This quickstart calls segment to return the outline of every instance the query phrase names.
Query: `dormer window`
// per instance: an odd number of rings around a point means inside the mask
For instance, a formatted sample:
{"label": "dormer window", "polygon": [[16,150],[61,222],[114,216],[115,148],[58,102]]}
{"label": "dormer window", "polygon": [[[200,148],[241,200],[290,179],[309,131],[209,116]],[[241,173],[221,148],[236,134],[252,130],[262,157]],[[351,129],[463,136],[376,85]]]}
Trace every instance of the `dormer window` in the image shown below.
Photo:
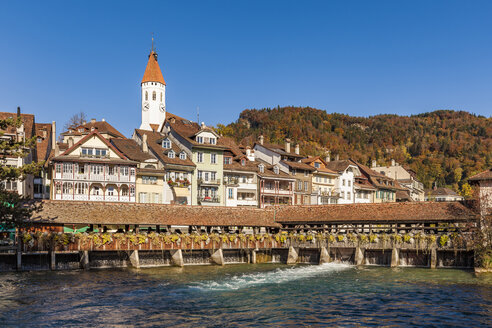
{"label": "dormer window", "polygon": [[81,150],[81,156],[84,157],[105,157],[109,154],[107,149],[91,148],[87,148],[83,147]]}
{"label": "dormer window", "polygon": [[172,159],[175,158],[175,152],[172,150],[168,152],[168,157]]}
{"label": "dormer window", "polygon": [[37,143],[41,143],[43,140],[41,137],[37,137]]}
{"label": "dormer window", "polygon": [[278,166],[274,166],[274,168],[273,169],[275,174],[279,174],[279,170]]}
{"label": "dormer window", "polygon": [[183,150],[181,153],[180,151],[179,158],[182,160],[186,160],[187,156],[185,152]]}
{"label": "dormer window", "polygon": [[260,173],[264,173],[264,168],[265,168],[263,164],[262,164],[258,165],[258,166]]}
{"label": "dormer window", "polygon": [[210,140],[210,144],[215,145],[216,143],[216,138],[210,138],[209,142]]}
{"label": "dormer window", "polygon": [[166,149],[170,149],[171,147],[171,141],[168,139],[166,139],[162,141],[162,147]]}
{"label": "dormer window", "polygon": [[79,127],[78,132],[84,132],[85,129],[84,128],[80,128]]}
{"label": "dormer window", "polygon": [[199,136],[197,136],[196,141],[201,144],[203,143],[203,137]]}
{"label": "dormer window", "polygon": [[319,162],[315,162],[314,165],[315,168],[320,168],[320,163]]}
{"label": "dormer window", "polygon": [[224,164],[231,164],[232,162],[232,158],[230,157],[226,157],[225,155],[224,160]]}
{"label": "dormer window", "polygon": [[247,161],[243,158],[242,160],[241,158],[241,165],[244,166],[245,166],[246,162]]}

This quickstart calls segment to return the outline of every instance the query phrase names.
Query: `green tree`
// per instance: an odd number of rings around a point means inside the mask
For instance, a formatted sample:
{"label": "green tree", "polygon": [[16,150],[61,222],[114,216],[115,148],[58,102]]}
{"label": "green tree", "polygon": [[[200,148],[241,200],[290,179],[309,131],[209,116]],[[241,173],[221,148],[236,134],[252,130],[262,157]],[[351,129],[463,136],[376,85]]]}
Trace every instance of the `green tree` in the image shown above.
{"label": "green tree", "polygon": [[[18,139],[14,138],[2,138],[0,145],[0,160],[3,164],[0,167],[0,193],[0,228],[7,229],[22,227],[28,224],[33,211],[37,210],[41,207],[30,199],[20,195],[14,191],[5,190],[5,182],[18,180],[23,181],[27,175],[39,173],[43,163],[36,163],[26,164],[20,167],[10,167],[4,164],[8,157],[26,157],[35,146],[36,136],[31,139],[27,140],[22,138]],[[22,123],[22,117],[15,119],[11,118],[0,121],[0,137],[4,135],[7,130],[20,127]]]}

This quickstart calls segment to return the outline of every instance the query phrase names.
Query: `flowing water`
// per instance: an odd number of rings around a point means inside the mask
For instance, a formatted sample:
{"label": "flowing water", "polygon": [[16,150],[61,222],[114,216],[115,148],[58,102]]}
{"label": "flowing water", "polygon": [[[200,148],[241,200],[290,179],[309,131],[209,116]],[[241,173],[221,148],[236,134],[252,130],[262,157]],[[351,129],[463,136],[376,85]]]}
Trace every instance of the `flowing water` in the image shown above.
{"label": "flowing water", "polygon": [[260,264],[260,265],[196,266],[181,268],[170,267],[134,270],[107,270],[48,272],[0,273],[0,326],[65,326],[80,327],[115,326],[192,326],[225,327],[248,326],[252,327],[332,326],[424,326],[489,327],[492,323],[492,275],[475,276],[471,271],[370,267],[358,268],[344,264],[307,265],[293,266]]}

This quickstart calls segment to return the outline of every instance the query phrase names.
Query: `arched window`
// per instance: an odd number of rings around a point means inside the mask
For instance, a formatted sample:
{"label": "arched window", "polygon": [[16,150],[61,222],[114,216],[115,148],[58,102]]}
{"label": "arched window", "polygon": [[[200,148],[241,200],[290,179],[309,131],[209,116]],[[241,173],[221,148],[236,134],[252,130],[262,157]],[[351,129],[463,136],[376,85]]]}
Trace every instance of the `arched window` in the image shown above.
{"label": "arched window", "polygon": [[153,91],[152,98],[153,101],[157,100],[156,99],[156,93],[157,92]]}
{"label": "arched window", "polygon": [[148,93],[146,90],[145,95],[145,100],[148,101]]}
{"label": "arched window", "polygon": [[160,96],[160,102],[164,101],[163,100],[163,95],[161,91]]}

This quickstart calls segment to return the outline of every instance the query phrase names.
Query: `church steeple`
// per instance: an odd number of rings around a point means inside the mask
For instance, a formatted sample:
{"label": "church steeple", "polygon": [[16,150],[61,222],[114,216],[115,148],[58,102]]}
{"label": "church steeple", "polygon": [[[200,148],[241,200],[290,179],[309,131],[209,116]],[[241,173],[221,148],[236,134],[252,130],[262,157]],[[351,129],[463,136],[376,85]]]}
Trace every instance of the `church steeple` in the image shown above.
{"label": "church steeple", "polygon": [[147,65],[141,82],[142,100],[142,121],[140,129],[151,130],[157,130],[164,123],[166,114],[165,99],[165,93],[166,85],[161,70],[157,61],[157,54],[155,51],[152,42],[152,49],[148,57]]}

